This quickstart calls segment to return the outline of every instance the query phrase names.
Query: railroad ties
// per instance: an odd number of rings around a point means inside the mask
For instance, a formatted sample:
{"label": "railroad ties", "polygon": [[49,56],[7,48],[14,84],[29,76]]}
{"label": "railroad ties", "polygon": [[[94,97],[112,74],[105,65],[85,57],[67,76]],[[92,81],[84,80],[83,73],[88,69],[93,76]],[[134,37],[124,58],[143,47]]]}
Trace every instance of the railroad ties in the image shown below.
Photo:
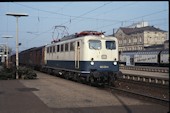
{"label": "railroad ties", "polygon": [[123,78],[122,76],[123,79],[127,79],[135,81],[147,82],[156,84],[169,85],[169,79],[165,78],[160,78],[148,76],[139,75],[129,74],[123,74]]}
{"label": "railroad ties", "polygon": [[169,85],[169,68],[156,67],[152,67],[136,66],[120,66],[120,72],[121,70],[123,74],[122,79],[127,79],[135,81],[145,82],[149,83],[158,84],[165,85]]}
{"label": "railroad ties", "polygon": [[124,69],[133,70],[142,71],[155,72],[165,73],[169,73],[169,68],[158,67],[154,67],[142,66],[120,66],[120,69]]}

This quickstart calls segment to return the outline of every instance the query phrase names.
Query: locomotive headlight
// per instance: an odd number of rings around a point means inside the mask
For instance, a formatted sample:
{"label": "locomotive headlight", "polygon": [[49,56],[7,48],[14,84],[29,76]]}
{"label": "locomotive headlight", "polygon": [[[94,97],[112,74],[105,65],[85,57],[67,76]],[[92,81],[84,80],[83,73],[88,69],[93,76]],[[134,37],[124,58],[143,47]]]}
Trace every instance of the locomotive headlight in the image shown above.
{"label": "locomotive headlight", "polygon": [[94,65],[94,60],[93,62],[94,58],[91,58],[91,60],[90,64],[93,65]]}
{"label": "locomotive headlight", "polygon": [[89,63],[92,65],[94,65],[94,62],[92,61]]}
{"label": "locomotive headlight", "polygon": [[112,63],[115,65],[117,65],[117,62],[115,61]]}

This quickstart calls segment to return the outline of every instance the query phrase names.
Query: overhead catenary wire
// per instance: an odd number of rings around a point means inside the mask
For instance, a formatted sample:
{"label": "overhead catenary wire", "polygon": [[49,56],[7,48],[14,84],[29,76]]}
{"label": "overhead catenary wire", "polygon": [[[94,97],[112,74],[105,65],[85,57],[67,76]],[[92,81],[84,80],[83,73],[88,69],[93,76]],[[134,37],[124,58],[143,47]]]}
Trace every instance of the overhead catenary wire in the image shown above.
{"label": "overhead catenary wire", "polygon": [[[113,3],[111,2],[107,3],[106,3],[102,5],[91,10],[82,14],[83,15],[80,15],[72,19],[72,21],[78,18],[83,17],[83,16],[88,14],[94,11],[107,5]],[[70,22],[68,21],[66,22],[65,22],[59,25],[63,25]]]}
{"label": "overhead catenary wire", "polygon": [[[138,22],[136,21],[142,17],[140,17],[136,18],[138,17],[130,18],[133,20],[126,19],[128,20],[120,20],[108,19],[102,18],[88,17],[88,13],[89,15],[90,13],[93,14],[95,13],[93,13],[92,13],[89,11],[85,12],[84,14],[85,14],[84,16],[82,13],[82,17],[80,14],[79,16],[69,15],[62,13],[59,13],[59,15],[61,14],[61,16],[63,16],[65,15],[65,17],[64,22],[66,18],[67,19],[66,21],[67,23],[71,23],[75,22],[79,23],[78,17],[79,18],[87,20],[89,19],[89,20],[91,19],[95,21],[96,19],[100,25],[103,20],[104,23],[104,21],[109,22],[108,26],[109,25],[108,27],[106,22],[105,24],[107,25],[102,24],[104,25],[100,26],[99,25],[95,28],[93,29],[97,30],[95,29],[102,29],[103,31],[103,28],[109,28],[109,27],[114,25],[118,25],[122,23],[124,24],[126,21],[127,23],[130,22],[128,23],[135,21],[133,22]],[[49,33],[51,29],[51,28],[47,30],[46,30],[42,32],[42,30],[37,36],[37,37],[31,39],[31,41],[36,38],[37,38],[42,35],[46,33]],[[28,16],[33,18],[35,17],[38,21],[42,22],[42,19],[41,19],[43,16],[39,15],[37,16]],[[52,12],[45,9],[45,12],[52,14],[54,14],[58,15],[58,13],[57,13],[53,11]],[[44,9],[37,10],[40,8],[35,7],[37,8],[32,10],[36,10],[40,12],[44,12]],[[54,18],[59,18],[61,17],[59,16],[60,17],[55,16],[57,17],[45,17],[45,15],[44,18],[49,18],[47,19]],[[144,15],[143,15],[144,21],[145,19],[146,18],[150,16]],[[149,21],[160,21],[156,18],[155,20],[153,19]],[[106,13],[101,12],[103,13],[101,14],[100,12],[99,15],[101,15]],[[92,26],[90,27],[95,27],[96,26]],[[61,10],[63,7],[65,6],[61,7]],[[95,11],[94,9],[96,8],[92,9]],[[25,31],[20,31],[23,32]],[[117,10],[119,10],[118,8]],[[87,13],[86,15],[85,13],[86,13]],[[96,14],[97,14],[96,12],[95,15]],[[152,15],[154,15],[153,13]],[[61,20],[62,19],[63,19],[62,17]],[[69,3],[68,4],[69,6]],[[76,20],[78,21],[75,21]]]}
{"label": "overhead catenary wire", "polygon": [[[110,21],[114,22],[112,21],[123,22],[119,20],[107,19],[95,18],[89,17],[85,17],[83,16],[94,11],[102,7],[111,3],[113,2],[108,2],[110,3],[106,3],[101,6],[98,7],[94,9],[83,14],[78,16],[68,15],[61,13],[54,12],[40,9],[32,7],[18,3],[14,3],[14,4],[21,5],[21,6],[35,10],[41,11],[53,14],[56,14],[68,17],[69,18],[64,18],[68,20],[67,22],[60,24],[62,25],[68,23],[70,23],[70,21],[73,22],[73,20],[78,19],[76,18],[89,19],[99,20],[103,21],[101,20],[106,21]],[[114,11],[119,9],[122,8],[135,4],[136,3],[132,3],[130,4],[124,5],[114,9],[110,10],[111,12],[113,10]],[[51,18],[53,17],[44,17],[45,18]],[[60,19],[58,17],[54,17],[53,18],[57,18]],[[42,18],[44,18],[40,16],[39,17],[40,20],[40,17]],[[36,17],[34,16],[29,16],[32,17]],[[68,3],[68,5],[70,4],[72,3]],[[61,9],[65,7],[63,5],[63,7]],[[127,19],[126,22],[128,21]],[[63,19],[62,17],[61,19]],[[67,4],[66,5],[67,7]]]}
{"label": "overhead catenary wire", "polygon": [[[135,19],[142,18],[156,14],[161,13],[167,11],[167,9],[166,9],[159,11],[148,14],[141,16],[140,16],[126,20],[122,20],[121,22],[130,21],[134,20]],[[98,29],[110,26],[120,23],[118,22],[114,22],[116,23],[110,24],[96,28],[93,29]]]}
{"label": "overhead catenary wire", "polygon": [[[111,2],[107,3],[106,3],[89,11],[84,13],[84,14],[78,16],[68,15],[61,13],[54,12],[52,11],[44,10],[32,7],[18,3],[13,3],[27,8],[34,10],[36,10],[49,13],[54,14],[56,14],[68,17],[71,18],[69,17],[73,17],[72,21],[73,20],[74,20],[78,18],[84,18],[91,19],[95,19],[97,18],[93,18],[83,17],[83,16],[88,14],[94,11],[107,5],[113,3]],[[70,21],[65,22],[67,23]],[[61,24],[62,25],[65,23]]]}

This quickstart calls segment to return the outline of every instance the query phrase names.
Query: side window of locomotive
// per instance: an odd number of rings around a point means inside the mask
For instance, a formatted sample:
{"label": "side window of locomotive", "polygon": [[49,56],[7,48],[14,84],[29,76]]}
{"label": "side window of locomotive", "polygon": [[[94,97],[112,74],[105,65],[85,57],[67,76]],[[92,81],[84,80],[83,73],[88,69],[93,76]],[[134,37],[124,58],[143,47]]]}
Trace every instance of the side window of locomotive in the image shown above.
{"label": "side window of locomotive", "polygon": [[71,42],[70,45],[70,51],[74,51],[75,49],[74,50],[75,46],[75,42]]}
{"label": "side window of locomotive", "polygon": [[80,47],[80,42],[77,42],[77,47]]}
{"label": "side window of locomotive", "polygon": [[115,41],[106,41],[106,49],[110,49],[111,50],[116,49],[116,45]]}
{"label": "side window of locomotive", "polygon": [[61,52],[65,51],[64,50],[64,44],[62,44],[61,47]]}
{"label": "side window of locomotive", "polygon": [[57,52],[59,52],[59,47],[61,46],[57,45]]}
{"label": "side window of locomotive", "polygon": [[53,46],[53,54],[55,51],[55,46]]}
{"label": "side window of locomotive", "polygon": [[66,43],[65,46],[65,51],[68,51],[69,49],[69,43]]}
{"label": "side window of locomotive", "polygon": [[47,47],[47,53],[49,53],[49,47]]}
{"label": "side window of locomotive", "polygon": [[99,40],[89,40],[89,48],[91,49],[100,50],[101,48],[101,41]]}
{"label": "side window of locomotive", "polygon": [[50,53],[52,53],[52,45],[50,48]]}

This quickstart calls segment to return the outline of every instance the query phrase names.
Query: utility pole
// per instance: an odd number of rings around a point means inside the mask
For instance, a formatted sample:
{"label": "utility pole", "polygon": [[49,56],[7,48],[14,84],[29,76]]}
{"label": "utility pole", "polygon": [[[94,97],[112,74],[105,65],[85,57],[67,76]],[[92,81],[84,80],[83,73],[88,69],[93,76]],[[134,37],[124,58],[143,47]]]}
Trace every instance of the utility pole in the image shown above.
{"label": "utility pole", "polygon": [[7,16],[12,16],[16,17],[16,69],[17,69],[16,74],[16,78],[17,80],[19,78],[18,73],[19,61],[18,52],[18,47],[19,49],[18,45],[19,47],[18,42],[18,18],[24,16],[28,16],[28,14],[24,13],[6,13]]}

